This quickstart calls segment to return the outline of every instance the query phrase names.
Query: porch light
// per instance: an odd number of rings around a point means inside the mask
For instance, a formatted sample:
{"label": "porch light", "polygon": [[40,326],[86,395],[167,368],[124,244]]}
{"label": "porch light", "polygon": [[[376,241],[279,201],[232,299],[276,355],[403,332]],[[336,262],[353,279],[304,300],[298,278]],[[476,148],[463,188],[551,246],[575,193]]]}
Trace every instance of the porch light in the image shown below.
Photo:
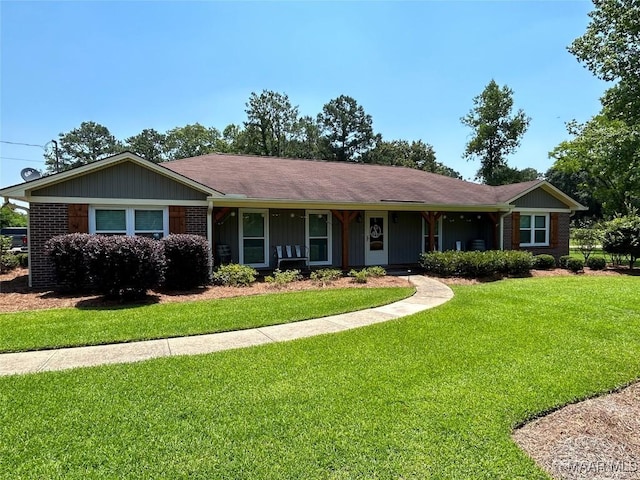
{"label": "porch light", "polygon": [[399,217],[397,212],[393,212],[395,213],[392,213],[392,221],[397,224],[399,221]]}

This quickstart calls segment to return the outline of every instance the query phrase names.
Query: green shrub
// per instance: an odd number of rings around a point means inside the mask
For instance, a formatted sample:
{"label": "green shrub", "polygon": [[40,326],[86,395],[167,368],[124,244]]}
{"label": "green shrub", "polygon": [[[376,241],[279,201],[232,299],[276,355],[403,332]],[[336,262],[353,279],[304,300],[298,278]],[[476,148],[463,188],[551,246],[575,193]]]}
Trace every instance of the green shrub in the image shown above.
{"label": "green shrub", "polygon": [[0,271],[3,272],[11,271],[19,266],[19,262],[16,255],[9,253],[7,253],[0,256]]}
{"label": "green shrub", "polygon": [[386,276],[387,272],[386,271],[383,267],[379,266],[372,266],[366,268],[366,275],[371,278],[377,278],[381,277]]}
{"label": "green shrub", "polygon": [[113,236],[91,235],[86,244],[85,255],[89,268],[89,275],[95,287],[102,294],[128,299],[135,299],[143,297],[148,289],[155,288],[162,284],[166,265],[162,243],[156,240],[139,236]]}
{"label": "green shrub", "polygon": [[569,255],[565,255],[560,257],[559,256],[558,265],[559,267],[565,269],[569,268],[568,267],[568,262],[571,258],[571,256]]}
{"label": "green shrub", "polygon": [[75,292],[85,291],[91,289],[91,282],[89,276],[89,263],[86,257],[86,250],[87,244],[92,237],[90,234],[72,233],[74,234],[61,235],[53,237],[45,243],[45,252],[51,261],[53,265],[54,274],[56,279],[56,288],[59,290],[69,290]]}
{"label": "green shrub", "polygon": [[603,270],[606,266],[606,261],[604,258],[600,257],[590,257],[586,262],[586,266],[593,270]]}
{"label": "green shrub", "polygon": [[368,279],[367,269],[366,268],[359,271],[354,269],[350,271],[348,275],[352,277],[352,281],[355,283],[367,283]]}
{"label": "green shrub", "polygon": [[314,282],[318,283],[324,286],[342,277],[342,271],[338,269],[325,268],[314,271],[310,274],[310,279]]}
{"label": "green shrub", "polygon": [[247,286],[254,282],[258,272],[250,266],[237,264],[226,264],[224,265],[220,265],[217,270],[213,274],[213,280],[215,284],[226,286]]}
{"label": "green shrub", "polygon": [[29,267],[28,266],[28,261],[29,257],[27,253],[20,253],[15,255],[18,260],[20,267],[25,268]]}
{"label": "green shrub", "polygon": [[583,271],[584,266],[584,262],[582,259],[574,258],[570,258],[567,262],[567,269],[573,272],[573,273],[577,273],[581,271]]}
{"label": "green shrub", "polygon": [[207,239],[203,236],[184,234],[172,234],[162,239],[166,261],[166,270],[164,283],[165,287],[176,290],[189,289],[209,284],[209,249]]}
{"label": "green shrub", "polygon": [[300,270],[296,269],[283,271],[276,269],[272,275],[265,277],[265,282],[269,283],[276,287],[281,287],[302,279],[302,275],[300,274]]}
{"label": "green shrub", "polygon": [[511,275],[524,275],[529,273],[534,264],[533,256],[530,252],[526,251],[510,250],[512,251],[505,251],[505,259],[506,263],[505,268],[507,273]]}
{"label": "green shrub", "polygon": [[462,252],[458,251],[436,252],[423,253],[420,258],[421,266],[429,273],[442,276],[452,276],[478,278],[502,274],[522,275],[529,272],[533,264],[533,257],[529,252],[517,251],[502,251],[491,250],[483,252],[477,251]]}
{"label": "green shrub", "polygon": [[555,258],[551,255],[545,254],[542,254],[534,256],[534,264],[533,269],[545,270],[555,268],[556,264]]}

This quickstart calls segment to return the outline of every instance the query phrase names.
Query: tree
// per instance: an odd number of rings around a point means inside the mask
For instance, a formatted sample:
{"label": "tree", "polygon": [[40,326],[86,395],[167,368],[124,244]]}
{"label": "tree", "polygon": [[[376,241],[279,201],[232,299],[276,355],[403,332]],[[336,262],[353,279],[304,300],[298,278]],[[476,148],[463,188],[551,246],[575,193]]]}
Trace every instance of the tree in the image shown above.
{"label": "tree", "polygon": [[437,161],[434,149],[431,145],[425,143],[421,140],[409,142],[405,140],[384,141],[380,139],[375,147],[362,156],[362,160],[367,163],[408,167],[425,171],[453,177],[454,178],[461,178],[459,173]]}
{"label": "tree", "polygon": [[220,133],[216,128],[209,128],[197,123],[181,127],[177,127],[167,132],[165,144],[166,149],[165,154],[168,160],[174,160],[184,158],[188,158],[218,152],[223,144]]}
{"label": "tree", "polygon": [[[81,123],[80,127],[74,129],[67,133],[60,133],[58,143],[59,160],[58,165],[59,171],[64,171],[99,160],[118,153],[122,151],[122,145],[110,132],[108,128],[97,123],[90,121]],[[49,172],[56,172],[56,159],[53,153],[49,152],[45,154],[45,163]]]}
{"label": "tree", "polygon": [[125,140],[125,148],[138,155],[152,162],[157,163],[161,162],[165,160],[164,154],[166,150],[166,135],[158,132],[154,129],[144,129],[142,132]]}
{"label": "tree", "polygon": [[295,128],[295,135],[290,142],[288,155],[295,158],[313,159],[326,158],[328,155],[328,142],[321,134],[321,128],[316,119],[310,116],[304,116],[299,119]]}
{"label": "tree", "polygon": [[322,131],[328,142],[329,150],[329,159],[341,161],[359,161],[362,155],[374,147],[377,139],[373,132],[371,116],[365,113],[363,107],[358,105],[354,98],[342,95],[325,104],[322,111],[318,116],[318,123],[322,126]]}
{"label": "tree", "polygon": [[599,78],[608,81],[619,79],[640,79],[640,2],[636,0],[593,0],[595,9],[588,14],[591,20],[585,33],[574,41],[568,49],[571,53]]}
{"label": "tree", "polygon": [[585,170],[563,170],[558,168],[555,164],[544,173],[544,179],[589,209],[587,212],[577,211],[574,216],[578,219],[589,216],[596,218],[602,218],[602,203],[594,197],[588,186],[595,182]]}
{"label": "tree", "polygon": [[247,121],[245,123],[245,127],[248,137],[248,152],[268,156],[287,156],[289,144],[296,132],[298,121],[298,108],[292,106],[287,95],[264,89],[260,95],[252,92],[246,106]]}
{"label": "tree", "polygon": [[574,121],[568,125],[569,130],[574,136],[573,140],[564,141],[549,154],[555,161],[553,168],[566,173],[583,174],[586,182],[580,184],[580,188],[602,203],[603,213],[611,215],[625,210],[627,205],[640,206],[640,130],[620,120],[612,120],[603,115],[599,115],[582,125]]}
{"label": "tree", "polygon": [[513,115],[513,91],[505,85],[502,88],[492,79],[480,95],[476,96],[473,100],[474,106],[467,115],[461,118],[463,124],[473,129],[473,135],[467,144],[464,155],[467,160],[476,158],[480,160],[481,165],[475,177],[490,185],[498,185],[500,181],[496,176],[507,163],[506,157],[515,151],[528,127],[531,119],[520,109]]}
{"label": "tree", "polygon": [[0,228],[11,227],[23,227],[27,226],[27,219],[26,215],[20,213],[14,210],[10,204],[4,204],[0,209]]}
{"label": "tree", "polygon": [[629,268],[632,269],[637,259],[640,258],[640,218],[635,210],[631,209],[629,215],[623,216],[619,216],[606,223],[602,241],[603,250],[613,256],[626,256],[629,261]]}
{"label": "tree", "polygon": [[492,185],[504,185],[530,181],[540,179],[543,175],[535,169],[530,167],[521,170],[516,168],[510,167],[507,165],[503,165],[496,168],[492,176]]}

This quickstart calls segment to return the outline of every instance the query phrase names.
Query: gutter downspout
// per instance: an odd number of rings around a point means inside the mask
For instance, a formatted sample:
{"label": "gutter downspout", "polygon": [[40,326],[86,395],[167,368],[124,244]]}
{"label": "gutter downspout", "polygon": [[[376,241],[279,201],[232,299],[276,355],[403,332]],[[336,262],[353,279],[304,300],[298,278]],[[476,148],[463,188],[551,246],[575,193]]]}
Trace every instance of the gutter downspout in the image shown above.
{"label": "gutter downspout", "polygon": [[213,222],[212,218],[214,205],[212,200],[209,200],[207,214],[207,231],[208,253],[208,262],[209,276],[211,277],[213,270],[213,254],[212,250],[213,246]]}

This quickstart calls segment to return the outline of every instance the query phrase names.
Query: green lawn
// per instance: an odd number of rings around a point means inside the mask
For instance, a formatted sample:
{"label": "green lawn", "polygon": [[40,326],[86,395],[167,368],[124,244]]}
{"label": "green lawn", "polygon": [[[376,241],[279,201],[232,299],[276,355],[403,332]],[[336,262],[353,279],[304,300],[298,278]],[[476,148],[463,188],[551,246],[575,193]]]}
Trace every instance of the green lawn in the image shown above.
{"label": "green lawn", "polygon": [[409,317],[341,333],[202,356],[166,358],[135,364],[0,378],[0,478],[61,478],[344,479],[452,478],[469,479],[524,479],[547,478],[509,438],[512,428],[527,419],[558,406],[626,384],[640,377],[640,277],[568,277],[518,279],[455,288],[456,298],[442,306]]}
{"label": "green lawn", "polygon": [[92,309],[86,310],[71,308],[25,312],[0,315],[0,352],[8,352],[164,338],[244,329],[279,324],[342,313],[386,304],[409,296],[416,290],[412,287],[393,288],[333,289],[273,294],[184,303],[124,307],[112,309]]}

